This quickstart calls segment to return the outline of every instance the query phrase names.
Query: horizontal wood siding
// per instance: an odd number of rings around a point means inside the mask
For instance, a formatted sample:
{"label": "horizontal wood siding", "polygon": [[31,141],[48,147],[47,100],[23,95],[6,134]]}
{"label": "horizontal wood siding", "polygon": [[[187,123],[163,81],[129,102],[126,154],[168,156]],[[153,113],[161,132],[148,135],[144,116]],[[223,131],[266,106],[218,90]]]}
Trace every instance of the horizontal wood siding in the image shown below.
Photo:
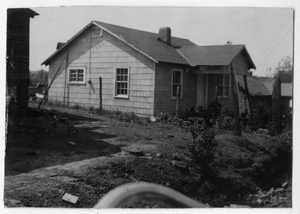
{"label": "horizontal wood siding", "polygon": [[239,75],[248,75],[249,66],[245,54],[243,54],[243,51],[242,53],[238,55],[234,61],[235,68],[236,70],[236,74]]}
{"label": "horizontal wood siding", "polygon": [[[154,62],[144,56],[124,43],[104,31],[102,37],[93,37],[91,41],[91,32],[89,28],[87,31],[73,42],[69,48],[68,67],[86,67],[85,84],[67,84],[65,95],[66,104],[70,105],[90,106],[97,108],[99,107],[99,77],[102,77],[102,98],[103,108],[109,110],[118,110],[124,112],[134,112],[140,115],[153,115],[154,85]],[[115,68],[129,68],[130,72],[129,99],[114,98],[114,76]],[[64,97],[65,63],[63,63],[61,70],[51,88],[49,95],[49,100],[57,100],[62,101]],[[58,67],[65,53],[63,53],[50,63],[50,79],[54,74]],[[88,81],[92,82],[89,85]]]}
{"label": "horizontal wood siding", "polygon": [[180,112],[180,117],[184,118],[186,114],[187,109],[196,105],[197,83],[197,74],[196,74],[186,70],[190,68],[187,66],[170,64],[166,63],[159,63],[156,65],[155,84],[155,99],[154,116],[162,112],[174,114],[176,113],[176,100],[172,100],[171,96],[172,86],[172,69],[183,69],[183,91],[182,97],[180,100],[180,104],[179,108]]}

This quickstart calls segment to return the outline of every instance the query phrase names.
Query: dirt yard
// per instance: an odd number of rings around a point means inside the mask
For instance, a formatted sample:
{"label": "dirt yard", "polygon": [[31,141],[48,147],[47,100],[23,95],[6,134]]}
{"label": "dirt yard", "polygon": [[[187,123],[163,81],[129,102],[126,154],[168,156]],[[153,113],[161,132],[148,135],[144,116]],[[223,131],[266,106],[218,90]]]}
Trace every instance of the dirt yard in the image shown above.
{"label": "dirt yard", "polygon": [[[34,111],[17,120],[9,120],[7,136],[5,164],[5,183],[4,196],[6,206],[46,207],[89,208],[93,207],[102,196],[112,189],[122,184],[143,181],[160,184],[176,190],[192,198],[213,206],[229,206],[234,203],[247,204],[254,206],[264,206],[244,199],[249,196],[250,192],[245,191],[245,195],[234,197],[222,194],[209,195],[212,191],[206,191],[199,183],[199,173],[190,166],[191,155],[187,145],[193,140],[189,130],[173,126],[172,124],[158,123],[138,123],[122,122],[117,119],[93,114],[77,109],[69,109],[50,106],[45,106],[46,110],[56,110],[58,115],[69,118],[68,122],[77,128],[79,135],[75,138],[68,137],[67,126],[59,123],[52,137],[44,131],[51,125],[51,117]],[[220,144],[218,155],[223,162],[237,151],[236,146],[232,146],[230,150],[233,154],[228,153],[226,148]],[[127,205],[127,207],[160,208],[158,204],[142,201]],[[76,204],[65,202],[62,198],[66,192],[79,198]],[[171,161],[186,158],[187,170],[174,166]],[[291,198],[285,197],[283,206],[291,206]],[[229,134],[218,137],[222,140],[232,141]],[[257,136],[254,140],[260,142],[265,141],[266,137]],[[259,154],[258,149],[248,145],[246,148]],[[248,152],[238,153],[244,155],[248,162],[254,157],[248,157]],[[261,193],[273,186],[266,186],[266,190],[260,189]],[[36,108],[37,104],[31,104],[32,109]],[[220,170],[226,174],[222,167],[219,162]],[[234,157],[239,162],[242,157]],[[282,182],[287,178],[277,178]],[[276,202],[278,206],[282,205],[282,199],[280,203]],[[266,149],[262,144],[261,148]]]}

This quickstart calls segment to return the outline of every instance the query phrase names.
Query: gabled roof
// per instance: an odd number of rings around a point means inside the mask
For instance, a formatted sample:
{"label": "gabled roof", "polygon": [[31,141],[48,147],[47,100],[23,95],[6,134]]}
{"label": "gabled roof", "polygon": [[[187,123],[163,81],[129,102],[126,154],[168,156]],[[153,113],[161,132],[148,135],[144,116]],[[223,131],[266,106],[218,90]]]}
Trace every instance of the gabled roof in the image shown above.
{"label": "gabled roof", "polygon": [[171,37],[171,45],[169,45],[159,39],[159,34],[142,31],[114,25],[96,21],[93,21],[85,27],[62,46],[42,63],[43,64],[48,65],[54,56],[70,45],[72,41],[93,25],[102,28],[103,30],[131,47],[155,62],[162,62],[182,64],[193,66],[199,65],[216,66],[227,66],[234,60],[237,55],[243,52],[246,56],[249,63],[249,68],[256,68],[251,58],[244,45],[231,45],[209,46],[198,46],[187,39]]}
{"label": "gabled roof", "polygon": [[255,66],[251,58],[244,45],[216,45],[214,46],[186,46],[179,49],[183,56],[185,56],[190,63],[190,64],[194,66],[198,65],[209,66],[228,66],[235,58],[239,53],[244,52],[246,55],[248,59],[250,65],[249,69],[251,68],[255,68]]}
{"label": "gabled roof", "polygon": [[[274,79],[269,77],[256,77],[248,76],[247,78],[248,88],[250,95],[255,96],[272,96]],[[281,96],[286,97],[292,97],[293,93],[292,84],[290,83],[281,83]],[[238,82],[239,86],[245,89],[243,77],[239,75],[237,75]]]}
{"label": "gabled roof", "polygon": [[132,29],[115,25],[105,23],[96,21],[93,21],[84,28],[74,36],[59,49],[43,62],[42,64],[48,65],[52,58],[58,53],[64,49],[77,37],[81,34],[88,28],[92,25],[98,26],[113,36],[135,49],[152,60],[156,62],[163,62],[183,64],[189,64],[185,58],[176,50],[178,47],[185,46],[191,46],[196,45],[187,39],[185,39],[174,37],[171,38],[171,46],[163,42],[158,39],[159,37],[158,33],[153,33]]}
{"label": "gabled roof", "polygon": [[269,91],[270,95],[272,95],[273,88],[274,78],[268,77],[256,77],[258,80],[262,82],[268,91]]}
{"label": "gabled roof", "polygon": [[[255,77],[249,76],[247,76],[247,82],[249,94],[252,96],[270,96],[272,93],[271,94],[265,86],[264,83],[260,81],[260,80]],[[245,89],[245,86],[243,76],[239,75],[237,75],[238,82],[239,86]]]}

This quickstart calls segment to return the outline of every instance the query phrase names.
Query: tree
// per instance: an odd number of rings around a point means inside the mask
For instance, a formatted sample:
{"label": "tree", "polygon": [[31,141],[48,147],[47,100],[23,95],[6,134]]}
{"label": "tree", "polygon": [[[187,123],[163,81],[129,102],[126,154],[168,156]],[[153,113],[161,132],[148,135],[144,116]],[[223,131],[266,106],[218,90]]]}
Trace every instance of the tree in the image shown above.
{"label": "tree", "polygon": [[293,60],[291,56],[287,56],[281,60],[278,65],[275,69],[274,78],[280,77],[282,83],[292,83],[293,79]]}

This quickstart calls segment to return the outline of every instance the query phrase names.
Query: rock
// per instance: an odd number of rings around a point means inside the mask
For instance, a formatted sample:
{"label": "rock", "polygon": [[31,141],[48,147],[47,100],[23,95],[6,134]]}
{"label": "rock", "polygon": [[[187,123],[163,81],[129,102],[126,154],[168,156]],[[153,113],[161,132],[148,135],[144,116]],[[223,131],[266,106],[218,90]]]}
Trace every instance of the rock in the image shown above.
{"label": "rock", "polygon": [[258,200],[257,198],[257,203],[261,204],[263,201],[259,198]]}
{"label": "rock", "polygon": [[7,207],[24,207],[24,206],[21,202],[21,201],[13,199],[4,199],[4,206]]}
{"label": "rock", "polygon": [[70,194],[69,193],[65,193],[62,198],[62,200],[75,204],[77,203],[78,197]]}
{"label": "rock", "polygon": [[162,155],[161,153],[157,153],[156,156],[157,157],[159,158],[163,156]]}
{"label": "rock", "polygon": [[76,146],[77,144],[76,143],[72,141],[68,141],[67,144],[72,146]]}

